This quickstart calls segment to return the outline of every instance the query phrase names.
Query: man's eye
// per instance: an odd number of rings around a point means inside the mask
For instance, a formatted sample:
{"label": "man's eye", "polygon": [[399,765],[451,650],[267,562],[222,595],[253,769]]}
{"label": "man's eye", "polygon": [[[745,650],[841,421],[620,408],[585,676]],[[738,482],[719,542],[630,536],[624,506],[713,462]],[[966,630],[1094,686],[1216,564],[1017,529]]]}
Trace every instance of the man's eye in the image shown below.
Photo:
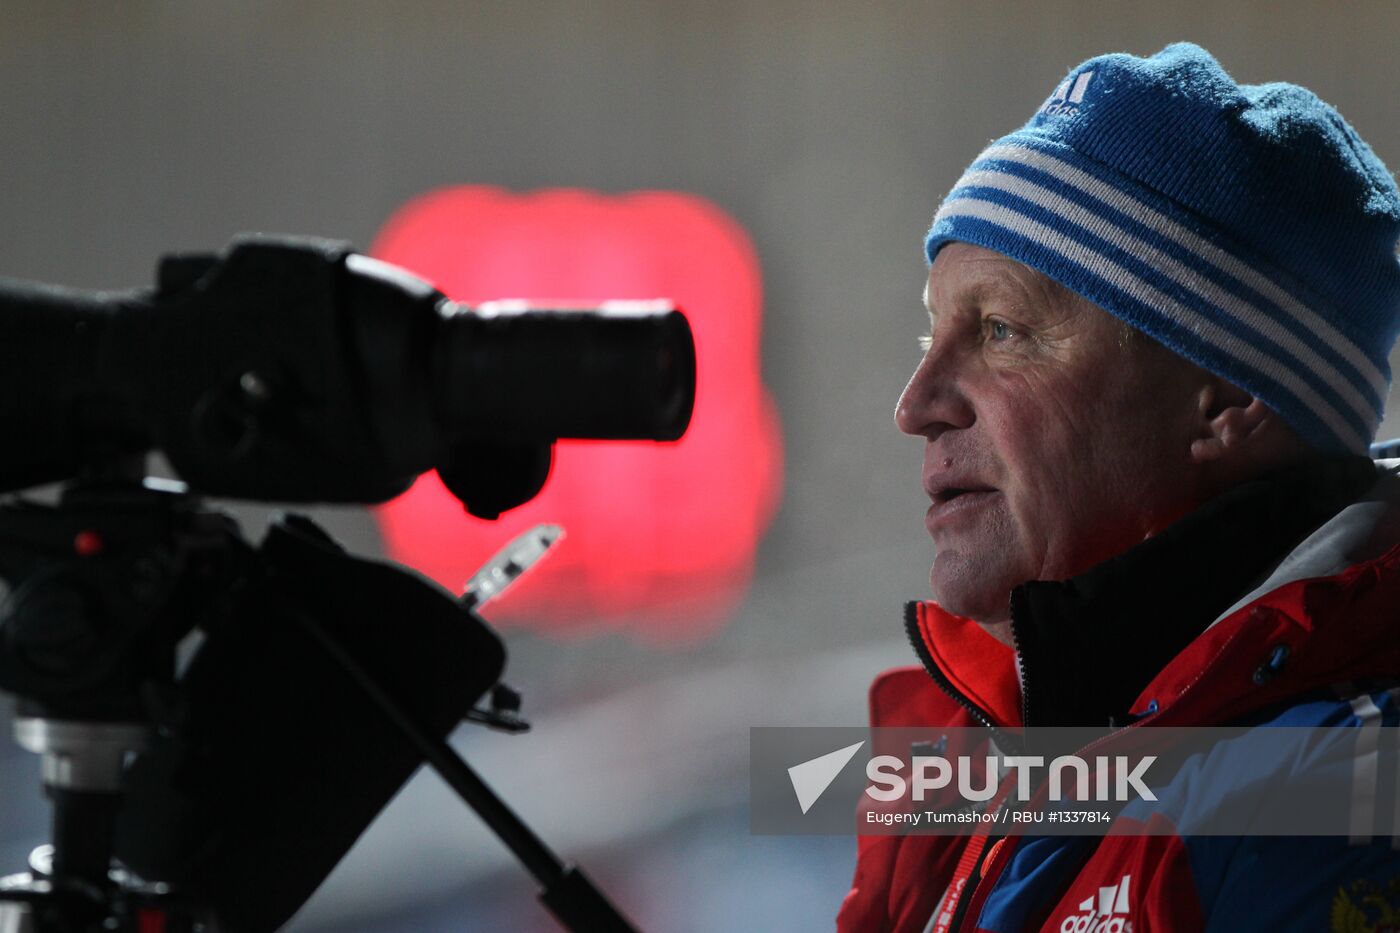
{"label": "man's eye", "polygon": [[1016,332],[1008,325],[1004,322],[997,320],[990,320],[987,325],[988,334],[991,340],[999,342],[1008,340],[1016,335]]}

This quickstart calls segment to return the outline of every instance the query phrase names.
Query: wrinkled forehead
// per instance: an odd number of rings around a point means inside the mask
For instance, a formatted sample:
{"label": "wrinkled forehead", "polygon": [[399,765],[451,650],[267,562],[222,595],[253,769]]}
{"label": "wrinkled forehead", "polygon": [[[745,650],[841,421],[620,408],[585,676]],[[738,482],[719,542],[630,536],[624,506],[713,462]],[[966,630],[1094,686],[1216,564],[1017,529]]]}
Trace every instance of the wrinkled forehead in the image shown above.
{"label": "wrinkled forehead", "polygon": [[977,305],[995,302],[1011,302],[1019,305],[1036,304],[1063,306],[1083,304],[1085,300],[1067,287],[1018,261],[989,249],[961,242],[952,242],[940,249],[931,266],[923,288],[923,304],[934,317],[949,306]]}

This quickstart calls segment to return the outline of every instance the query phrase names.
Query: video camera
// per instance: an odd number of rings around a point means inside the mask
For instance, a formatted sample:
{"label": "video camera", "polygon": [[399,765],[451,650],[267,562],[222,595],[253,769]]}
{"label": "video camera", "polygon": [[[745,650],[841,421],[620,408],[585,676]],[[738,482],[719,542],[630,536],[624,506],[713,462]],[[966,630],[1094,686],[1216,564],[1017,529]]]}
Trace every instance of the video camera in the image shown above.
{"label": "video camera", "polygon": [[[278,928],[300,907],[407,778],[426,759],[483,818],[542,884],[542,900],[568,930],[631,930],[629,923],[574,866],[562,863],[454,753],[445,738],[464,716],[514,730],[513,699],[501,684],[505,649],[471,604],[395,566],[352,557],[306,516],[285,515],[253,546],[228,515],[204,507],[203,496],[299,503],[385,501],[432,468],[472,514],[491,519],[540,491],[558,438],[675,440],[687,427],[694,397],[696,351],[684,315],[663,302],[617,302],[590,309],[546,310],[504,303],[466,309],[407,272],[328,241],[252,236],[236,239],[226,253],[167,256],[153,291],[90,293],[22,283],[0,283],[0,432],[10,441],[0,462],[0,492],[61,482],[56,505],[15,496],[0,506],[0,575],[10,586],[0,613],[0,688],[16,696],[16,739],[43,758],[43,781],[53,806],[53,841],[31,856],[31,872],[0,880],[0,929],[8,933],[127,931],[254,933]],[[145,459],[164,454],[181,482],[148,478]],[[473,709],[490,691],[494,709]]]}

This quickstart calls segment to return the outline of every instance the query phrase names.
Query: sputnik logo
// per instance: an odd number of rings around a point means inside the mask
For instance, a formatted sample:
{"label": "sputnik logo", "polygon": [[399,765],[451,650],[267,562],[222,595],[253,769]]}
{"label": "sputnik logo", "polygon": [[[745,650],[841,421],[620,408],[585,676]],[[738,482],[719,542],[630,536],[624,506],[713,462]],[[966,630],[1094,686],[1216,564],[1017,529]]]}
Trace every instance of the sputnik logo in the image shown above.
{"label": "sputnik logo", "polygon": [[864,745],[862,741],[793,766],[788,769],[789,776],[803,814],[805,815],[841,772],[859,749]]}

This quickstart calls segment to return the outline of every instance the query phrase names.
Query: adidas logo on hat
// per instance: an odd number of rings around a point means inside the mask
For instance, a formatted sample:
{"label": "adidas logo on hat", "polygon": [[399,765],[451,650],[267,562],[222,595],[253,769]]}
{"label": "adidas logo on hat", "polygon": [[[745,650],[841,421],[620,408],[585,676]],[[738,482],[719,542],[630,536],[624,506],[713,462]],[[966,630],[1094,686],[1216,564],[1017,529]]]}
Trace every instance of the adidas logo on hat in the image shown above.
{"label": "adidas logo on hat", "polygon": [[1067,79],[1057,86],[1050,97],[1037,113],[1049,115],[1071,115],[1076,113],[1094,75],[1094,71],[1085,71],[1073,79]]}

